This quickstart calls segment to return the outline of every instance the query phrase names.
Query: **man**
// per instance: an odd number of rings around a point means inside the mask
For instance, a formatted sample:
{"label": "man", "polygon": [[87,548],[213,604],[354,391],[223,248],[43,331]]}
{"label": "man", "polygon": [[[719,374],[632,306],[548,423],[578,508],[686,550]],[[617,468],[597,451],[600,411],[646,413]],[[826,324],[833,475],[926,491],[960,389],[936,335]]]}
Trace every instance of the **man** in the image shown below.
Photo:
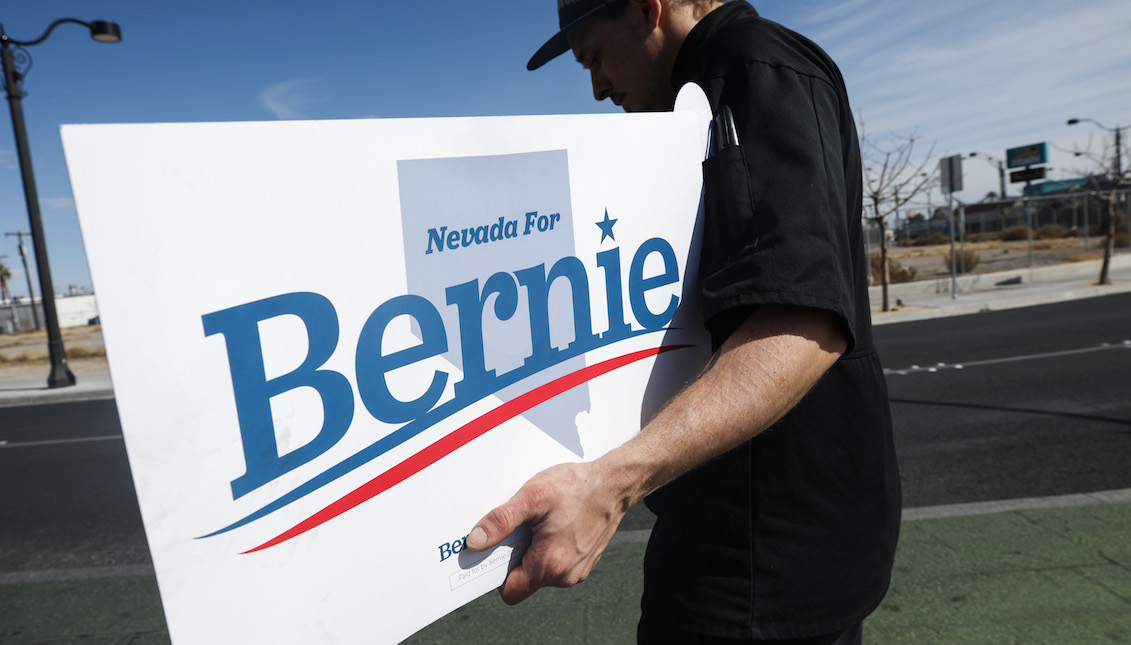
{"label": "man", "polygon": [[532,545],[500,589],[505,602],[518,603],[542,586],[570,586],[583,580],[595,565],[627,510],[643,497],[657,516],[645,560],[645,585],[638,639],[648,643],[755,642],[860,643],[861,622],[886,593],[899,524],[899,488],[883,374],[872,343],[861,227],[861,181],[858,142],[842,79],[834,63],[815,44],[767,20],[742,0],[559,0],[560,31],[529,61],[531,70],[569,49],[590,73],[596,100],[609,98],[629,111],[672,109],[677,89],[690,80],[703,87],[715,111],[726,105],[733,113],[742,153],[720,162],[731,181],[725,210],[713,208],[719,187],[708,182],[701,283],[705,319],[717,351],[709,367],[631,441],[591,463],[560,465],[537,474],[510,501],[485,516],[470,533],[469,548],[488,549],[525,522],[533,531]]}

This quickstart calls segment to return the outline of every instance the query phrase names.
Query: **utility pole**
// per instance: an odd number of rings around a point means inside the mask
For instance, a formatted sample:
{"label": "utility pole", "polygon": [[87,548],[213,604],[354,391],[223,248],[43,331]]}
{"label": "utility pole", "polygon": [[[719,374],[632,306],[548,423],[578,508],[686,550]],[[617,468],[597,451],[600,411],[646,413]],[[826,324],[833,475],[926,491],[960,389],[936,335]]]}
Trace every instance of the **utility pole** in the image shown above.
{"label": "utility pole", "polygon": [[[26,246],[23,242],[23,237],[27,236],[30,237],[30,233],[24,232],[10,232],[5,234],[6,237],[18,237],[18,246],[23,264],[25,274],[27,281],[29,298],[33,315],[36,331],[41,330],[41,325],[37,309],[35,305],[31,276],[28,269],[27,252]],[[41,294],[45,299],[46,295]]]}
{"label": "utility pole", "polygon": [[971,152],[968,157],[975,158],[979,158],[986,162],[996,166],[999,176],[1000,191],[999,200],[1004,201],[1008,198],[1007,191],[1006,176],[1005,165],[1003,161],[990,155],[978,152]]}
{"label": "utility pole", "polygon": [[[10,293],[10,289],[7,282],[7,278],[2,274],[0,274],[0,285],[2,293],[2,298],[4,302],[9,308],[10,318],[9,331],[19,332],[21,329],[21,325],[15,305]],[[0,255],[0,260],[9,256],[5,255]],[[0,269],[5,269],[2,262],[0,262]]]}

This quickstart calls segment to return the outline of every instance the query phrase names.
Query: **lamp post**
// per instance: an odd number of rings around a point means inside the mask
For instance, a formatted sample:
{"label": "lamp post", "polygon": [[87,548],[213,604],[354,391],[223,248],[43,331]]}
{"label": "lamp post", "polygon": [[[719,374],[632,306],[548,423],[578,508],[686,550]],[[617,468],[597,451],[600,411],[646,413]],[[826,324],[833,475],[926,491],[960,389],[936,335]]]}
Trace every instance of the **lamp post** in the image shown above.
{"label": "lamp post", "polygon": [[1004,162],[990,155],[978,152],[972,152],[968,154],[970,158],[979,158],[990,163],[995,163],[998,170],[1000,185],[1000,191],[999,196],[1001,200],[1007,199],[1006,186],[1006,179],[1005,166]]}
{"label": "lamp post", "polygon": [[1103,130],[1114,134],[1114,158],[1110,178],[1111,183],[1110,194],[1106,200],[1108,204],[1108,215],[1106,219],[1106,240],[1103,259],[1097,284],[1104,285],[1111,284],[1109,272],[1110,268],[1111,258],[1114,253],[1114,243],[1116,231],[1115,219],[1116,209],[1115,201],[1121,189],[1127,180],[1123,175],[1122,162],[1122,132],[1131,126],[1110,128],[1091,118],[1077,119],[1079,118],[1068,119],[1067,124],[1071,126],[1083,122],[1089,122]]}
{"label": "lamp post", "polygon": [[81,25],[89,29],[93,39],[100,42],[115,43],[121,40],[120,28],[116,23],[105,21],[86,22],[71,18],[54,21],[38,39],[22,41],[9,38],[0,23],[0,56],[3,68],[3,82],[10,108],[29,219],[46,322],[51,369],[48,379],[48,388],[64,387],[75,384],[75,378],[68,366],[59,326],[44,234],[22,107],[23,92],[21,83],[31,64],[31,57],[24,48],[38,44],[47,39],[55,28],[62,24],[69,23]]}
{"label": "lamp post", "polygon": [[1114,162],[1112,168],[1116,177],[1122,175],[1122,148],[1121,144],[1122,136],[1122,131],[1131,128],[1131,126],[1109,128],[1094,119],[1088,118],[1074,118],[1067,121],[1067,125],[1071,126],[1083,122],[1089,122],[1103,130],[1114,134],[1114,142],[1115,146],[1114,157]]}

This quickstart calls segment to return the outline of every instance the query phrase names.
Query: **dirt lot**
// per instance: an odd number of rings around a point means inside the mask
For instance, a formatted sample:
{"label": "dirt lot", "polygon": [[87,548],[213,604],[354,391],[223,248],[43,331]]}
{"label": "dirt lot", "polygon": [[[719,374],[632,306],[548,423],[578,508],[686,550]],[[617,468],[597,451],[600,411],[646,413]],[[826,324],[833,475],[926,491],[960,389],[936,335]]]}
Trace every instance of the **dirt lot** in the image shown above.
{"label": "dirt lot", "polygon": [[[1032,261],[1030,265],[1029,245],[1027,241],[967,243],[965,249],[976,256],[976,262],[971,262],[972,267],[967,274],[987,273],[1051,265],[1077,261],[1097,260],[1102,258],[1101,240],[1092,239],[1090,248],[1085,249],[1083,239],[1068,239],[1034,240],[1033,245]],[[915,270],[915,280],[935,279],[950,276],[949,261],[950,249],[949,244],[925,247],[889,247],[889,256],[902,266]],[[1116,253],[1128,253],[1128,248],[1117,248]],[[960,247],[956,247],[956,256],[960,257]],[[873,253],[878,253],[878,249],[872,248]]]}
{"label": "dirt lot", "polygon": [[[0,379],[46,377],[49,363],[46,334],[44,331],[4,335],[0,335]],[[62,329],[63,342],[68,356],[68,364],[72,372],[78,374],[105,370],[107,366],[100,325],[79,327]]]}

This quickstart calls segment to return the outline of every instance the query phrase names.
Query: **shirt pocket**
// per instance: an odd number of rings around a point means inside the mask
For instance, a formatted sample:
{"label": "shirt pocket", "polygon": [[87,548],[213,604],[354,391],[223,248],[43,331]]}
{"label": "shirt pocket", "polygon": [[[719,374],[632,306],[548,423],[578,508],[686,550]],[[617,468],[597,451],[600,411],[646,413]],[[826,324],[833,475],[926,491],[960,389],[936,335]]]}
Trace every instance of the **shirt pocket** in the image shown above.
{"label": "shirt pocket", "polygon": [[749,168],[741,144],[722,147],[712,156],[702,162],[704,189],[704,227],[700,271],[703,277],[714,273],[757,246],[759,234]]}

